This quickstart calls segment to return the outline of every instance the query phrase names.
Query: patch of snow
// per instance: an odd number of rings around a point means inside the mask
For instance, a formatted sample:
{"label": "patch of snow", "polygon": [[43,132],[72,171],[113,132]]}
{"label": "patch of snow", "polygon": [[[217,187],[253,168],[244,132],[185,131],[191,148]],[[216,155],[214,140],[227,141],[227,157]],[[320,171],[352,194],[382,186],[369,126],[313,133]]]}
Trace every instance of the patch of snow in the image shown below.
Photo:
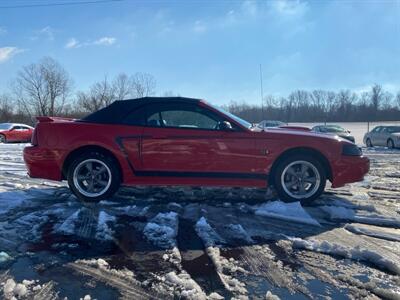
{"label": "patch of snow", "polygon": [[147,239],[157,246],[164,249],[173,249],[176,245],[176,239],[178,228],[178,217],[177,213],[173,212],[169,212],[167,213],[160,213],[155,216],[144,228],[143,232]]}
{"label": "patch of snow", "polygon": [[[30,286],[31,286],[36,282],[33,280],[23,280],[22,283],[16,283],[13,278],[8,278],[3,287],[3,293],[4,299],[8,299],[12,300],[21,298],[24,299],[28,298],[29,295],[31,291],[30,290]],[[33,292],[33,287],[32,290]]]}
{"label": "patch of snow", "polygon": [[265,300],[280,300],[280,298],[276,295],[273,294],[269,291],[268,291],[265,296]]}
{"label": "patch of snow", "polygon": [[226,226],[226,229],[228,229],[229,233],[228,233],[230,237],[235,239],[245,241],[245,242],[250,244],[254,243],[253,239],[251,237],[247,232],[242,226],[241,224],[230,224]]}
{"label": "patch of snow", "polygon": [[244,283],[233,277],[236,272],[241,272],[245,273],[245,270],[237,265],[236,261],[233,259],[229,260],[222,256],[220,252],[220,248],[217,246],[222,243],[222,239],[208,223],[204,217],[201,217],[197,222],[195,226],[195,230],[203,242],[206,247],[206,252],[212,261],[217,272],[226,289],[232,292],[238,296],[247,296],[247,290]]}
{"label": "patch of snow", "polygon": [[398,262],[389,260],[384,257],[378,253],[368,249],[364,249],[358,246],[354,248],[347,247],[337,244],[326,241],[306,240],[299,238],[289,238],[292,240],[294,248],[303,249],[317,252],[326,254],[335,255],[354,260],[359,261],[363,261],[368,262],[380,268],[388,270],[396,274],[396,275],[400,275],[400,263]]}
{"label": "patch of snow", "polygon": [[198,235],[202,240],[205,246],[208,247],[224,244],[225,242],[213,228],[208,224],[207,220],[203,217],[201,217],[197,222],[195,226],[195,229]]}
{"label": "patch of snow", "polygon": [[75,224],[78,219],[82,209],[78,209],[72,214],[60,225],[54,230],[57,232],[59,232],[65,234],[73,234],[75,230]]}
{"label": "patch of snow", "polygon": [[400,242],[400,232],[397,234],[383,230],[376,230],[363,227],[357,226],[351,224],[347,224],[344,228],[349,231],[356,234],[360,234],[391,241]]}
{"label": "patch of snow", "polygon": [[10,260],[11,260],[11,256],[7,253],[3,251],[1,251],[0,254],[0,263]]}
{"label": "patch of snow", "polygon": [[185,272],[181,272],[180,274],[176,274],[176,273],[172,271],[172,272],[166,274],[165,277],[166,282],[168,282],[176,286],[179,286],[181,290],[181,298],[186,299],[197,299],[201,300],[207,298],[206,295],[201,288],[190,276],[190,275]]}
{"label": "patch of snow", "polygon": [[400,219],[396,218],[389,218],[376,214],[361,215],[357,215],[355,210],[349,208],[334,206],[329,206],[325,205],[320,207],[324,212],[328,213],[332,220],[339,220],[354,221],[360,223],[368,224],[373,225],[379,225],[393,227],[400,227]]}
{"label": "patch of snow", "polygon": [[115,217],[110,215],[103,211],[100,211],[98,218],[98,221],[96,234],[96,238],[102,240],[112,240],[114,232],[113,231],[109,226],[110,223],[114,223],[117,219]]}
{"label": "patch of snow", "polygon": [[284,220],[291,221],[313,225],[317,226],[321,226],[318,221],[311,217],[304,209],[299,202],[286,203],[279,201],[268,202],[256,207],[255,214],[258,215],[281,219]]}

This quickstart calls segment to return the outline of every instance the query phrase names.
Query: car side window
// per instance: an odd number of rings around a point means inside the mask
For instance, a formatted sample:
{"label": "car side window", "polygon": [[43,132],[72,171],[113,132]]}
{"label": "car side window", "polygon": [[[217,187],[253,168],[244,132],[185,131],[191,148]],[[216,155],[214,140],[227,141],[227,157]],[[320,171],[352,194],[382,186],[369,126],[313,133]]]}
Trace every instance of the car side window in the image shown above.
{"label": "car side window", "polygon": [[184,128],[213,130],[217,129],[219,122],[224,121],[217,115],[199,106],[192,104],[171,103],[171,104],[152,105],[148,110],[148,116],[146,122],[147,126],[156,127]]}
{"label": "car side window", "polygon": [[146,106],[141,106],[128,113],[122,121],[122,124],[126,125],[137,126],[144,126],[145,124]]}

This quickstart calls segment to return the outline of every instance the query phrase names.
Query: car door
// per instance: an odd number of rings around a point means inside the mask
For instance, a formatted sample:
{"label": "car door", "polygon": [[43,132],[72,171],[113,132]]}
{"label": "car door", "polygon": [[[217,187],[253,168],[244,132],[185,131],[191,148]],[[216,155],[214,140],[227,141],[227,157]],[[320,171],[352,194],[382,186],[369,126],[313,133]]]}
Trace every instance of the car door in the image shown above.
{"label": "car door", "polygon": [[226,121],[217,114],[197,104],[170,103],[166,104],[154,105],[148,108],[146,126],[143,131],[141,147],[142,172],[159,176],[225,177],[246,176],[255,169],[257,159],[255,155],[255,139],[243,130],[235,126],[232,130],[220,129],[219,123]]}
{"label": "car door", "polygon": [[15,125],[11,127],[7,135],[7,140],[11,142],[12,141],[18,141],[18,140],[20,133],[20,126]]}
{"label": "car door", "polygon": [[20,126],[20,141],[29,141],[31,138],[32,131],[31,128],[30,128],[26,126]]}
{"label": "car door", "polygon": [[386,146],[386,142],[388,134],[388,132],[387,127],[383,127],[385,126],[381,127],[379,131],[376,135],[375,141],[376,139],[375,145],[382,146]]}
{"label": "car door", "polygon": [[378,140],[379,142],[379,133],[382,127],[381,126],[377,126],[379,127],[375,127],[371,132],[370,130],[369,137],[373,145],[377,146],[379,145]]}

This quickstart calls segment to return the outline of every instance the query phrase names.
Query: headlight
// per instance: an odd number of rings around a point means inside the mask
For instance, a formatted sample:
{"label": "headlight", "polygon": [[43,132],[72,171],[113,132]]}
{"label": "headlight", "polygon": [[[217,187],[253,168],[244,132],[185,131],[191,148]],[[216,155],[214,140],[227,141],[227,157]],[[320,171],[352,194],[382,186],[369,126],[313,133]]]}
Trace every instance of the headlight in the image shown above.
{"label": "headlight", "polygon": [[356,145],[350,144],[344,144],[342,148],[342,155],[351,156],[361,156],[362,154],[362,152],[361,148],[357,147]]}

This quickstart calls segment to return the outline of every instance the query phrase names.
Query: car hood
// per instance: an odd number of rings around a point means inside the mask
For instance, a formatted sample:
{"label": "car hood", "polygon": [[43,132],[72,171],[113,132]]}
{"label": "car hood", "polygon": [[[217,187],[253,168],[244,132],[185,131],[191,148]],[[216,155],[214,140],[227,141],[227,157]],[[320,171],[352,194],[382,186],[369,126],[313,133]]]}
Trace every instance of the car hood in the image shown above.
{"label": "car hood", "polygon": [[328,141],[336,142],[340,141],[349,142],[346,140],[341,138],[336,135],[332,134],[327,134],[314,132],[310,130],[305,130],[305,128],[301,127],[299,129],[295,129],[295,127],[287,128],[281,128],[277,127],[279,128],[265,128],[265,130],[252,130],[258,132],[262,135],[269,134],[273,134],[290,137],[291,136],[301,137],[302,136],[308,138],[322,139]]}

